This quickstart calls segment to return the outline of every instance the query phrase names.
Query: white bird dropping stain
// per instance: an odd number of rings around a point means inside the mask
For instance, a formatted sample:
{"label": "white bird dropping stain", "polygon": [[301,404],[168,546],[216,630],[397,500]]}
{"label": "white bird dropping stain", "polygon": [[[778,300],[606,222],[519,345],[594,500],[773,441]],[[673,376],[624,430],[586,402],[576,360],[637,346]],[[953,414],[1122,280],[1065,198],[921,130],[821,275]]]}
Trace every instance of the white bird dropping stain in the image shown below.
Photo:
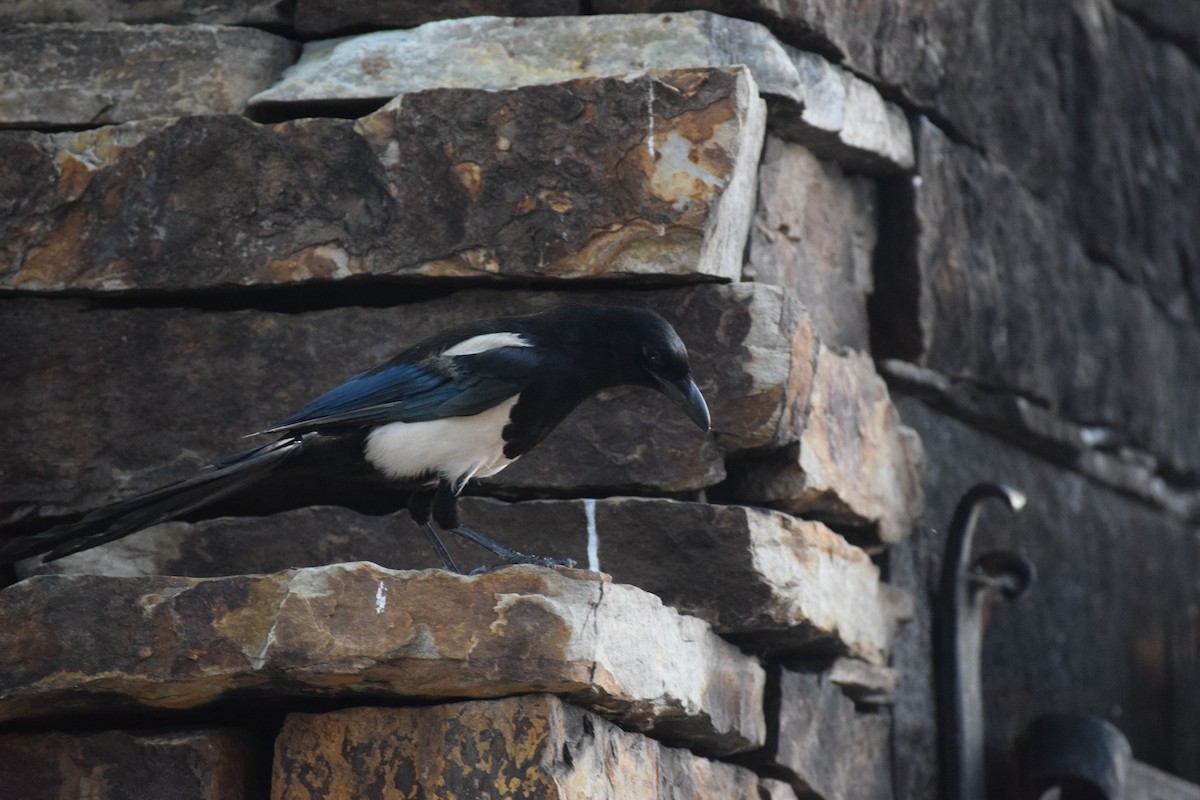
{"label": "white bird dropping stain", "polygon": [[648,155],[651,162],[655,161],[656,155],[655,147],[654,102],[655,98],[653,84],[654,82],[652,78],[647,81],[648,91],[648,124],[647,147]]}
{"label": "white bird dropping stain", "polygon": [[598,552],[599,544],[595,513],[596,503],[595,499],[583,499],[587,526],[587,547],[588,569],[594,572],[600,572],[600,565]]}
{"label": "white bird dropping stain", "polygon": [[375,597],[375,610],[377,614],[382,614],[385,609],[387,604],[386,589],[383,581],[381,580],[378,585]]}

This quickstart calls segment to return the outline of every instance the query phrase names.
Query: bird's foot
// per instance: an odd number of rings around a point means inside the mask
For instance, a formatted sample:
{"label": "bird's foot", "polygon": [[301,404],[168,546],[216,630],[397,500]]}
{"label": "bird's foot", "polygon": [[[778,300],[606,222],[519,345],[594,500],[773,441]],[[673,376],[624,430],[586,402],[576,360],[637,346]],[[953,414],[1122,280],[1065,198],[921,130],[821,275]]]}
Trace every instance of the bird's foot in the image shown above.
{"label": "bird's foot", "polygon": [[453,532],[483,547],[502,559],[504,564],[481,567],[474,570],[469,574],[480,574],[502,568],[511,565],[521,565],[525,564],[548,567],[562,567],[573,568],[577,563],[571,559],[556,559],[547,557],[525,554],[507,547],[466,526],[461,525],[452,529]]}
{"label": "bird's foot", "polygon": [[575,568],[576,562],[572,559],[557,559],[525,554],[513,551],[512,556],[504,558],[503,563],[479,566],[471,571],[469,575],[479,575],[497,571],[515,565],[531,565],[547,567],[556,567]]}

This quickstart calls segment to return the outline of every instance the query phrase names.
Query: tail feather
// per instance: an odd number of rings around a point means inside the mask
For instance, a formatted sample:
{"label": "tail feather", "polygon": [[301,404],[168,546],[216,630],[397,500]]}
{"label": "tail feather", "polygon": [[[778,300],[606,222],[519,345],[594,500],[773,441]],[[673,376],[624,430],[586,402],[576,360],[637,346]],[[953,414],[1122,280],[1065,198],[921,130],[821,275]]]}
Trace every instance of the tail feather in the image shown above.
{"label": "tail feather", "polygon": [[50,561],[118,539],[142,529],[183,516],[256,483],[267,476],[304,444],[300,437],[289,437],[219,462],[194,477],[96,509],[76,522],[59,525],[33,535],[14,538],[0,545],[0,565],[45,553],[43,561]]}

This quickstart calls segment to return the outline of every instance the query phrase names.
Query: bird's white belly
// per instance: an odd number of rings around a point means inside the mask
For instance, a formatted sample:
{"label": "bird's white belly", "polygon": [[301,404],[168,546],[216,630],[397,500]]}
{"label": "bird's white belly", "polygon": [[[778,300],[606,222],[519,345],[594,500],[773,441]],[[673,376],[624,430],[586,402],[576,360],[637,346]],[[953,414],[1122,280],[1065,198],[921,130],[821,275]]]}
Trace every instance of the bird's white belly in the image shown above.
{"label": "bird's white belly", "polygon": [[504,456],[502,432],[519,397],[515,395],[502,403],[480,414],[417,422],[394,422],[377,428],[367,436],[364,455],[368,462],[392,479],[403,480],[432,473],[452,481],[465,481],[472,477],[486,477],[497,473],[514,460]]}

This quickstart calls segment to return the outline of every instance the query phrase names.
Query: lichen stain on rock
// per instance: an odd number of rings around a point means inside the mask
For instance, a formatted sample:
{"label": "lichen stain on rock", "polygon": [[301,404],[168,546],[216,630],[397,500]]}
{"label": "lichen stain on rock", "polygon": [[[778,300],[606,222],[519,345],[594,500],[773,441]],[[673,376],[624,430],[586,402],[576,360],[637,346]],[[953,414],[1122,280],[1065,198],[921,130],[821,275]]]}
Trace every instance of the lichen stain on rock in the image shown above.
{"label": "lichen stain on rock", "polygon": [[344,248],[335,243],[326,243],[304,248],[281,258],[267,257],[260,268],[256,271],[255,280],[246,282],[260,282],[270,284],[284,284],[319,279],[334,279],[347,277],[362,272],[357,263]]}
{"label": "lichen stain on rock", "polygon": [[81,271],[86,265],[83,259],[79,258],[81,243],[89,239],[89,213],[81,206],[73,206],[47,233],[38,244],[32,247],[17,273],[11,280],[12,285],[19,289],[34,290],[63,289],[75,284],[74,278],[84,276],[72,274],[75,270],[64,270],[64,265],[78,264]]}
{"label": "lichen stain on rock", "polygon": [[504,657],[523,660],[535,658],[563,662],[568,659],[569,642],[575,634],[560,605],[548,597],[533,595],[508,595],[499,598],[494,606],[496,617],[487,629],[497,640],[496,645],[502,649]]}
{"label": "lichen stain on rock", "polygon": [[95,173],[94,166],[86,163],[76,155],[72,153],[61,153],[54,159],[58,172],[58,179],[55,186],[58,199],[65,203],[71,202],[79,198],[90,183]]}
{"label": "lichen stain on rock", "polygon": [[572,210],[575,204],[572,200],[569,192],[552,189],[542,189],[538,194],[538,199],[546,206],[556,213],[564,214]]}
{"label": "lichen stain on rock", "polygon": [[466,190],[472,202],[478,202],[481,193],[483,178],[482,170],[479,164],[469,161],[465,161],[453,165],[452,170],[458,180]]}
{"label": "lichen stain on rock", "polygon": [[690,262],[679,254],[692,254],[703,235],[694,229],[670,224],[656,224],[644,219],[632,219],[623,223],[592,230],[583,245],[574,252],[552,263],[545,264],[540,271],[544,274],[558,276],[593,276],[638,274],[643,273],[660,275],[687,274]]}

